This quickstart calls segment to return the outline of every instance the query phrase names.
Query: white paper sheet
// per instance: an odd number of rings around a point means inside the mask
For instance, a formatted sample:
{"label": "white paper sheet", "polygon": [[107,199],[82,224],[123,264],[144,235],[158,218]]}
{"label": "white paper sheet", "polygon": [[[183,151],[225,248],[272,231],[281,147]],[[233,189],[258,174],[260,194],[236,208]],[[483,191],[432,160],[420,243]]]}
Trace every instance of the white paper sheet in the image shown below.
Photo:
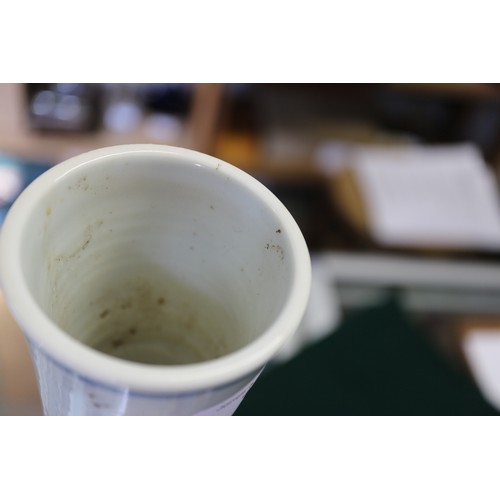
{"label": "white paper sheet", "polygon": [[470,331],[466,336],[464,346],[464,350],[469,366],[478,385],[485,398],[500,411],[500,331],[486,330],[478,330]]}
{"label": "white paper sheet", "polygon": [[373,147],[356,149],[354,167],[366,205],[373,235],[380,243],[395,246],[438,246],[495,250],[500,249],[500,204],[495,180],[477,149],[471,145],[452,146],[412,146],[396,148]]}

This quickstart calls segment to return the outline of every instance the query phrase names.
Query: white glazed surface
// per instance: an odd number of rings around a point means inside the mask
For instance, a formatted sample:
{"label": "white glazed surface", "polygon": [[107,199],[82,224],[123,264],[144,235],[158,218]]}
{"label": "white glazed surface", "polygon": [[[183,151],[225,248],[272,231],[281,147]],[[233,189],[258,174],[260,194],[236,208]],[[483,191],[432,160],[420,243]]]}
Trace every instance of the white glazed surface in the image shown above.
{"label": "white glazed surface", "polygon": [[165,415],[176,416],[196,415],[215,416],[231,416],[247,392],[254,383],[260,372],[254,373],[221,387],[192,392],[172,393],[144,393],[133,391],[126,387],[104,385],[97,380],[88,379],[56,362],[31,343],[30,347],[42,401],[44,414],[48,415],[103,416],[161,416]]}
{"label": "white glazed surface", "polygon": [[[231,165],[201,153],[166,146],[134,145],[107,148],[81,155],[56,166],[28,187],[12,208],[4,224],[0,242],[0,272],[7,303],[29,339],[45,410],[49,414],[100,414],[108,408],[110,414],[193,414],[220,403],[247,385],[297,328],[306,306],[310,285],[310,263],[307,248],[297,225],[283,205],[256,180]],[[145,365],[110,356],[84,345],[93,343],[92,336],[103,327],[127,329],[126,344],[120,338],[118,350],[126,357],[129,340],[134,346],[133,314],[140,318],[143,308],[133,312],[140,296],[158,304],[148,329],[152,331],[172,322],[181,323],[194,332],[192,342],[177,348],[185,363],[173,366]],[[102,397],[97,404],[83,395],[96,394],[97,386]],[[121,293],[132,289],[133,298]]]}

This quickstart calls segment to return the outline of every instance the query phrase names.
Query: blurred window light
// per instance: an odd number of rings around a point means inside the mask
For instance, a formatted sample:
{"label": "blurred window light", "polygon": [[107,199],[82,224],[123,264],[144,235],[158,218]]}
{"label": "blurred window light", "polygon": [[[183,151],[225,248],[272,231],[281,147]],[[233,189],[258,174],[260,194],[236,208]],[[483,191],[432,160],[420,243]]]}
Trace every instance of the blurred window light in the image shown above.
{"label": "blurred window light", "polygon": [[125,132],[134,129],[141,120],[141,112],[136,103],[124,101],[122,102],[117,102],[110,105],[106,110],[104,117],[104,123],[107,129],[119,132]]}
{"label": "blurred window light", "polygon": [[13,202],[22,189],[23,185],[23,181],[22,176],[19,170],[15,165],[4,160],[5,161],[0,160],[0,206],[11,203]]}
{"label": "blurred window light", "polygon": [[35,115],[42,116],[50,115],[53,111],[57,101],[56,96],[54,92],[49,90],[44,90],[35,95],[32,102],[32,110]]}
{"label": "blurred window light", "polygon": [[82,107],[81,100],[77,96],[71,95],[63,95],[59,100],[55,108],[55,113],[56,118],[66,121],[70,121],[78,119],[82,111]]}

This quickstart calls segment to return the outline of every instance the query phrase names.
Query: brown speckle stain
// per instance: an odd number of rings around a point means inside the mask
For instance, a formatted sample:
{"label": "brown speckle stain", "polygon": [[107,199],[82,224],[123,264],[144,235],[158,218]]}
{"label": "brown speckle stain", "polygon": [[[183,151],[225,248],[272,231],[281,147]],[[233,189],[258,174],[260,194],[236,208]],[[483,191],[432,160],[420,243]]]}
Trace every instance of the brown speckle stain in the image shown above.
{"label": "brown speckle stain", "polygon": [[113,348],[117,348],[123,345],[124,344],[124,340],[120,338],[112,341],[111,344]]}
{"label": "brown speckle stain", "polygon": [[135,335],[137,333],[137,329],[135,327],[131,327],[128,332],[131,335]]}
{"label": "brown speckle stain", "polygon": [[104,317],[108,316],[109,312],[110,312],[109,309],[106,309],[102,311],[99,316],[101,319],[106,318]]}
{"label": "brown speckle stain", "polygon": [[165,298],[163,297],[159,297],[157,301],[158,304],[160,305],[164,305],[165,303]]}
{"label": "brown speckle stain", "polygon": [[285,260],[284,259],[284,252],[283,248],[279,245],[272,244],[272,245],[268,243],[265,248],[268,250],[275,250],[279,256],[281,261]]}
{"label": "brown speckle stain", "polygon": [[78,189],[82,190],[87,191],[89,187],[89,185],[87,181],[87,176],[84,176],[77,180],[75,187]]}
{"label": "brown speckle stain", "polygon": [[81,257],[81,253],[87,248],[91,241],[93,237],[93,232],[103,225],[103,220],[99,220],[92,224],[88,225],[85,230],[83,237],[83,242],[69,254],[60,254],[54,258],[54,262],[58,263],[63,262],[68,262],[73,259],[78,259]]}
{"label": "brown speckle stain", "polygon": [[52,209],[51,207],[47,207],[46,210],[46,214],[49,218],[50,217],[52,213]]}
{"label": "brown speckle stain", "polygon": [[89,244],[91,240],[91,236],[87,237],[87,238],[83,244],[81,248],[81,251],[85,250]]}

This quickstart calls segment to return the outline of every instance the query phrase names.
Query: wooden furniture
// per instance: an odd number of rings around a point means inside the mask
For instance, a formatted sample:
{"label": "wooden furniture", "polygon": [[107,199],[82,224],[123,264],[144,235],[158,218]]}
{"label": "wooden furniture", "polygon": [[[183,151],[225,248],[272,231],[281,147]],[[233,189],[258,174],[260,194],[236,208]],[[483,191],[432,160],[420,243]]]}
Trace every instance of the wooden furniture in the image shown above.
{"label": "wooden furniture", "polygon": [[132,143],[149,143],[162,142],[207,152],[211,149],[221,101],[223,88],[222,84],[199,84],[194,86],[193,104],[189,115],[182,125],[182,131],[179,138],[174,139],[166,133],[164,137],[150,129],[146,115],[136,130],[127,133],[112,132],[102,129],[94,133],[77,134],[73,133],[60,134],[50,133],[40,133],[32,130],[29,126],[25,90],[23,84],[0,84],[0,151],[17,155],[26,159],[56,163],[74,155],[93,149],[119,144]]}

